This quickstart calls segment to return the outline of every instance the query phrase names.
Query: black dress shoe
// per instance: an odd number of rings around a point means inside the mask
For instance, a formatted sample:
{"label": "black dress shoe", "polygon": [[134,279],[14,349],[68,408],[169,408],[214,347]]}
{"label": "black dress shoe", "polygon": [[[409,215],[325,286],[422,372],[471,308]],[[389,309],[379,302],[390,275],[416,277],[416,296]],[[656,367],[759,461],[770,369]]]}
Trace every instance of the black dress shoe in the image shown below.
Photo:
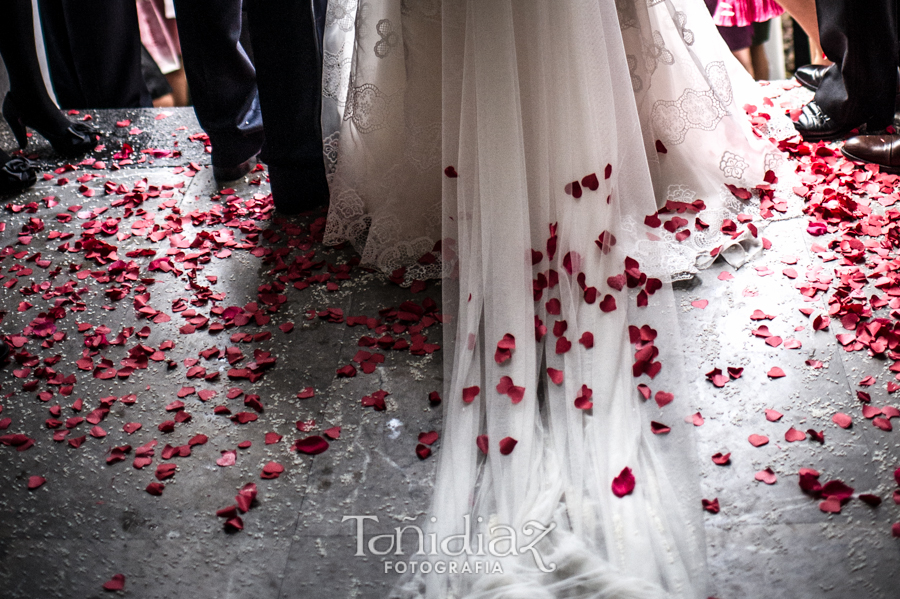
{"label": "black dress shoe", "polygon": [[794,78],[802,85],[811,90],[816,91],[820,85],[825,75],[825,72],[833,65],[821,65],[811,64],[799,67],[794,74]]}
{"label": "black dress shoe", "polygon": [[894,173],[900,173],[900,134],[881,134],[879,135],[861,135],[850,138],[846,141],[841,150],[843,155],[851,160],[876,164],[880,166],[882,171]]}
{"label": "black dress shoe", "polygon": [[7,93],[2,106],[2,114],[7,121],[21,149],[27,148],[28,140],[26,127],[30,127],[45,137],[55,151],[62,156],[72,158],[94,150],[100,132],[86,122],[77,123],[68,121],[63,117],[64,124],[55,123],[54,128],[39,127],[37,123],[30,120],[23,108],[17,104],[11,93]]}
{"label": "black dress shoe", "polygon": [[36,165],[27,159],[22,157],[17,157],[9,158],[0,150],[0,196],[16,194],[21,192],[35,184],[36,180]]}
{"label": "black dress shoe", "polygon": [[240,179],[249,173],[255,164],[255,155],[239,164],[231,167],[213,166],[213,173],[215,180],[219,183],[231,182]]}
{"label": "black dress shoe", "polygon": [[0,366],[2,366],[6,361],[9,356],[10,356],[11,352],[9,345],[4,341],[0,338]]}
{"label": "black dress shoe", "polygon": [[841,139],[845,137],[856,128],[861,127],[863,123],[850,126],[839,124],[822,110],[814,100],[804,106],[798,120],[793,125],[806,141],[817,141]]}

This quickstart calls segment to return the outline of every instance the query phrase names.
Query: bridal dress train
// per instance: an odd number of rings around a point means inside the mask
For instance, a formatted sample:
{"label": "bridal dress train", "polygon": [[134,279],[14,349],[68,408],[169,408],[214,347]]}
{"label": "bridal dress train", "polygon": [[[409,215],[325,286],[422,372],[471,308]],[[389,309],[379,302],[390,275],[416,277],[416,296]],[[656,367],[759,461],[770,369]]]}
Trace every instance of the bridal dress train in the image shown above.
{"label": "bridal dress train", "polygon": [[700,0],[371,0],[332,0],[326,36],[325,116],[332,191],[326,242],[353,241],[367,263],[388,272],[404,267],[407,278],[443,277],[445,390],[443,431],[430,525],[436,540],[458,538],[429,559],[453,561],[459,573],[421,573],[405,578],[394,592],[400,597],[591,598],[706,597],[704,537],[690,428],[691,397],[679,396],[678,320],[669,281],[707,265],[719,254],[740,266],[758,245],[754,226],[723,236],[722,222],[755,209],[724,186],[753,187],[774,167],[778,154],[752,130],[738,101],[753,91],[715,31]]}

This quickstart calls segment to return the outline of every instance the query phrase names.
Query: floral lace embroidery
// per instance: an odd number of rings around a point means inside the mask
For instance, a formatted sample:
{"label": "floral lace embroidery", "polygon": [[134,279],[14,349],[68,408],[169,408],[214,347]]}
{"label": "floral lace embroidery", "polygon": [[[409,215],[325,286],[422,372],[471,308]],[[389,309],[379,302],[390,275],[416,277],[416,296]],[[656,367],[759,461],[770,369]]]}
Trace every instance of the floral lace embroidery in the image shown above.
{"label": "floral lace embroidery", "polygon": [[391,98],[382,92],[373,83],[366,83],[360,86],[351,88],[348,98],[344,119],[352,121],[360,133],[366,134],[384,128],[389,120],[389,114],[391,107]]}
{"label": "floral lace embroidery", "polygon": [[400,42],[400,35],[394,31],[394,27],[390,20],[386,19],[381,19],[376,26],[376,31],[381,39],[375,45],[374,51],[376,56],[383,59],[389,55],[392,49],[398,46]]}
{"label": "floral lace embroidery", "polygon": [[675,27],[679,32],[685,44],[689,46],[692,46],[694,42],[694,35],[692,31],[686,28],[687,20],[685,13],[679,11],[675,13],[674,19]]}
{"label": "floral lace embroidery", "polygon": [[742,177],[744,172],[749,166],[747,162],[740,156],[726,150],[723,154],[719,164],[720,169],[726,177],[738,179]]}
{"label": "floral lace embroidery", "polygon": [[659,62],[668,65],[673,65],[675,61],[674,56],[665,46],[665,42],[660,31],[653,31],[652,38],[645,48],[646,69],[652,74],[656,69]]}
{"label": "floral lace embroidery", "polygon": [[326,14],[326,27],[335,26],[346,32],[353,29],[356,15],[357,4],[357,0],[329,0]]}

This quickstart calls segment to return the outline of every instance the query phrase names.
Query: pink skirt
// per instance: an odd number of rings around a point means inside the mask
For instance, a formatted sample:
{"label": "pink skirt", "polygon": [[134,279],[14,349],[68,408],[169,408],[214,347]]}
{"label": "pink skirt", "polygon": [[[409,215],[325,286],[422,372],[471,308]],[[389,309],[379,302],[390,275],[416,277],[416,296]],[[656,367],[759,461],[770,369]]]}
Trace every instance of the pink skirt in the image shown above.
{"label": "pink skirt", "polygon": [[785,10],[773,0],[720,0],[713,16],[714,23],[719,26],[740,27],[750,25],[755,22],[764,22],[781,15]]}
{"label": "pink skirt", "polygon": [[175,18],[170,18],[167,14],[172,14],[165,0],[137,0],[138,17],[141,41],[148,52],[157,64],[164,75],[176,71],[181,68],[181,51]]}

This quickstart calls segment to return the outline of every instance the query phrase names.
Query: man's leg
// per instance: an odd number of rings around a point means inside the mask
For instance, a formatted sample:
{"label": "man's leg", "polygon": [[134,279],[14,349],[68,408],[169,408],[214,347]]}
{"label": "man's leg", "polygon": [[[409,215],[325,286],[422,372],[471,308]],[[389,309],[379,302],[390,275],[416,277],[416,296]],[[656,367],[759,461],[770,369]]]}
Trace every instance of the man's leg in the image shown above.
{"label": "man's leg", "polygon": [[51,2],[41,0],[42,25],[48,30],[47,47],[51,79],[61,107],[79,109],[148,107],[152,105],[150,95],[141,75],[140,64],[141,51],[136,3],[117,0],[55,0]]}
{"label": "man's leg", "polygon": [[250,26],[266,139],[262,160],[269,166],[270,179],[274,201],[280,212],[291,213],[307,211],[327,203],[328,193],[323,154],[321,123],[321,93],[322,67],[312,6],[310,2],[291,0],[248,0],[246,5]]}
{"label": "man's leg", "polygon": [[221,180],[237,179],[249,170],[247,164],[261,149],[264,139],[256,82],[255,70],[239,41],[241,30],[241,0],[175,0],[178,30],[186,73],[195,111],[201,126],[209,136],[212,144],[212,159],[217,178]]}
{"label": "man's leg", "polygon": [[867,124],[870,129],[881,129],[890,124],[893,118],[897,88],[898,49],[893,0],[872,0],[863,7],[849,0],[817,0],[817,11],[821,44],[826,56],[834,62],[834,66],[825,71],[813,102],[806,106],[796,126],[807,139],[833,139],[845,136],[851,129]]}
{"label": "man's leg", "polygon": [[61,0],[39,0],[39,13],[50,78],[54,93],[60,105],[65,108],[83,106],[87,103],[82,92],[73,58]]}

